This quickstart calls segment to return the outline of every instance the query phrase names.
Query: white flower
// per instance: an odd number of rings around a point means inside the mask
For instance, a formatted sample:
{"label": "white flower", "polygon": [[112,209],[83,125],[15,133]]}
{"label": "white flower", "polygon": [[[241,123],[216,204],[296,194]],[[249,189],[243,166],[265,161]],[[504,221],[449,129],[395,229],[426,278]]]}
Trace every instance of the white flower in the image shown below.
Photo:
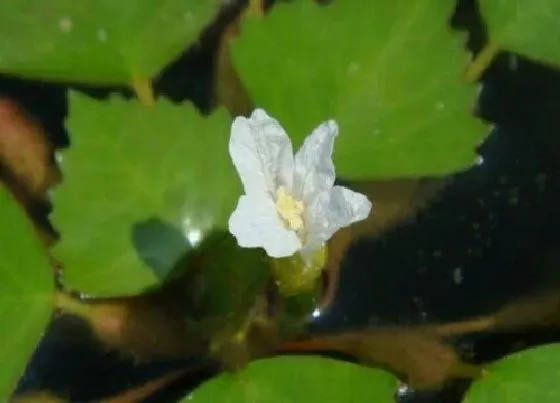
{"label": "white flower", "polygon": [[299,250],[306,261],[319,248],[339,229],[366,218],[370,212],[372,204],[365,196],[341,186],[334,186],[335,171],[332,159],[334,140],[338,133],[338,125],[332,120],[322,123],[306,139],[294,158],[290,139],[278,122],[261,109],[256,109],[249,118],[237,117],[232,124],[229,151],[242,182],[245,194],[240,197],[236,208],[229,220],[229,230],[236,238],[241,247],[263,247],[269,256],[276,258],[291,256]]}

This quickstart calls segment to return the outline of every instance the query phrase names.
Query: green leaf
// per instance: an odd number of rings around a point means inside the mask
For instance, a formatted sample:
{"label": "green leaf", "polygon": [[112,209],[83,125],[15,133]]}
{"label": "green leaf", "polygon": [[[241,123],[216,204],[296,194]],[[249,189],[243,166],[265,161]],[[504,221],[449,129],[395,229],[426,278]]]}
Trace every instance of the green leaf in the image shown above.
{"label": "green leaf", "polygon": [[336,119],[340,126],[340,136],[336,141],[334,158],[338,174],[345,178],[363,179],[442,175],[470,166],[475,162],[475,147],[484,135],[483,124],[470,114],[476,88],[461,81],[461,74],[467,61],[460,36],[452,34],[447,24],[456,2],[448,0],[386,1],[338,0],[323,8],[310,1],[298,1],[291,4],[278,4],[266,18],[246,18],[240,38],[233,43],[234,62],[255,104],[276,117],[298,144],[319,123],[330,118]]}
{"label": "green leaf", "polygon": [[390,374],[381,370],[362,367],[354,364],[317,357],[295,357],[286,356],[255,361],[238,373],[226,373],[205,383],[182,401],[186,403],[209,402],[240,403],[248,402],[257,403],[294,403],[317,402],[336,402],[361,403],[365,402],[386,403],[393,402],[397,380]]}
{"label": "green leaf", "polygon": [[560,343],[533,348],[510,355],[488,367],[484,376],[472,385],[466,396],[465,403],[536,403],[555,403],[560,401],[560,392],[558,385],[560,378],[558,371],[560,360]]}
{"label": "green leaf", "polygon": [[4,187],[0,184],[0,221],[2,225],[0,229],[0,393],[0,401],[6,401],[10,395],[48,324],[52,308],[52,301],[54,289],[54,280],[51,267],[44,250],[30,222],[20,207]]}
{"label": "green leaf", "polygon": [[232,120],[223,109],[205,118],[190,104],[178,106],[162,99],[152,108],[145,108],[135,101],[128,102],[115,97],[104,103],[73,92],[70,96],[70,114],[67,124],[71,134],[71,148],[62,156],[63,183],[53,194],[54,209],[53,222],[63,238],[54,248],[54,254],[64,265],[64,280],[69,286],[95,296],[132,295],[156,285],[166,278],[177,261],[212,231],[227,228],[227,219],[241,193],[241,187],[228,152],[229,128]]}
{"label": "green leaf", "polygon": [[555,64],[560,66],[560,26],[558,22],[560,18],[560,2],[556,0],[479,0],[480,10],[489,30],[489,41],[506,50],[516,52],[541,61]]}
{"label": "green leaf", "polygon": [[196,39],[202,29],[216,13],[221,0],[135,0],[125,1],[103,0],[52,0],[48,1],[28,0],[0,1],[0,71],[32,78],[60,80],[72,80],[95,83],[130,83],[136,79],[148,79],[154,77],[167,64],[174,59]]}

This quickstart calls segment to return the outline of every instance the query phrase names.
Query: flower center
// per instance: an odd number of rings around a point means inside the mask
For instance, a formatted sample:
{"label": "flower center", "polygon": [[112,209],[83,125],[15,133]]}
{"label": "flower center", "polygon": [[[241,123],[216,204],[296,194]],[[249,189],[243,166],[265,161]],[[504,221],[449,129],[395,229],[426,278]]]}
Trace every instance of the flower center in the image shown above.
{"label": "flower center", "polygon": [[281,186],[277,189],[276,196],[276,207],[279,215],[289,229],[296,232],[302,230],[304,225],[303,219],[304,205],[302,201],[298,201],[289,194],[283,186]]}

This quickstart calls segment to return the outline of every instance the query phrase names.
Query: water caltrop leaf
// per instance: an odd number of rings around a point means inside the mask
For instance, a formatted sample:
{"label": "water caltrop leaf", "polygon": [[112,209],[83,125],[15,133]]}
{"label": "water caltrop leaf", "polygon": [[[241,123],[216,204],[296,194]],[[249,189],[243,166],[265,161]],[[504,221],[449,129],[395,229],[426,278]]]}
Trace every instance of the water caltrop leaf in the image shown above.
{"label": "water caltrop leaf", "polygon": [[6,401],[24,370],[49,321],[52,308],[52,301],[54,289],[54,280],[53,273],[44,249],[34,232],[32,224],[23,211],[3,185],[0,185],[0,335],[0,401]]}
{"label": "water caltrop leaf", "polygon": [[278,4],[265,18],[247,17],[242,26],[240,37],[233,42],[233,60],[255,104],[265,109],[282,123],[297,144],[320,122],[330,118],[336,119],[340,126],[340,136],[336,141],[334,157],[337,174],[348,179],[374,179],[442,175],[470,166],[476,161],[475,148],[485,133],[482,123],[470,115],[470,110],[475,98],[476,88],[461,81],[461,74],[467,61],[460,36],[453,34],[447,24],[455,3],[447,0],[385,1],[336,0],[328,6],[320,6],[310,1],[298,1],[287,4]]}
{"label": "water caltrop leaf", "polygon": [[168,276],[176,262],[214,230],[227,228],[227,219],[241,193],[241,187],[228,153],[229,128],[232,118],[225,111],[219,110],[209,117],[204,117],[190,104],[176,105],[162,99],[152,108],[145,108],[136,101],[128,101],[114,97],[102,103],[76,93],[70,93],[70,115],[67,122],[72,146],[62,154],[63,183],[53,193],[54,212],[51,219],[61,234],[61,240],[52,250],[64,266],[64,280],[69,286],[94,296],[133,295],[158,284]]}
{"label": "water caltrop leaf", "polygon": [[397,381],[393,376],[382,370],[367,368],[354,364],[320,357],[284,356],[275,358],[259,360],[251,363],[238,373],[226,373],[205,383],[182,401],[195,403],[216,401],[231,403],[293,403],[316,402],[337,402],[360,403],[364,402],[387,403],[393,402]]}
{"label": "water caltrop leaf", "polygon": [[53,0],[46,2],[34,0],[0,1],[0,71],[32,78],[80,81],[94,83],[131,83],[135,80],[147,80],[157,75],[162,68],[195,41],[203,28],[218,11],[221,0],[136,0],[128,1],[98,0]]}
{"label": "water caltrop leaf", "polygon": [[487,368],[483,377],[473,383],[466,396],[464,403],[531,403],[535,402],[544,403],[554,403],[560,401],[560,391],[557,386],[560,379],[558,372],[558,363],[560,359],[560,344],[552,344],[533,348],[510,355],[494,363]]}
{"label": "water caltrop leaf", "polygon": [[540,61],[560,66],[560,25],[558,21],[560,17],[560,3],[556,0],[479,0],[480,10],[484,20],[489,30],[489,40],[502,49],[522,54]]}

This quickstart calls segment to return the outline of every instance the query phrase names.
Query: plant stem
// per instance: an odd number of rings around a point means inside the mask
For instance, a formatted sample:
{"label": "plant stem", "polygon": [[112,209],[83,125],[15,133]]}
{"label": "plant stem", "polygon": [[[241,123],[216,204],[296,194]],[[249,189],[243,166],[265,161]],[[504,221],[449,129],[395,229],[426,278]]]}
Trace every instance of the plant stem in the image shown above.
{"label": "plant stem", "polygon": [[92,307],[90,305],[83,301],[70,295],[60,291],[57,291],[54,298],[54,302],[55,308],[59,309],[65,313],[72,314],[85,319],[90,319],[92,315],[93,311]]}
{"label": "plant stem", "polygon": [[482,74],[492,62],[497,54],[498,54],[499,48],[497,44],[489,42],[476,56],[472,62],[468,65],[466,70],[464,74],[464,78],[468,83],[473,83],[479,80]]}
{"label": "plant stem", "polygon": [[152,85],[152,83],[150,79],[139,78],[135,78],[132,83],[132,87],[135,93],[141,104],[147,107],[153,107],[155,104],[155,100]]}

